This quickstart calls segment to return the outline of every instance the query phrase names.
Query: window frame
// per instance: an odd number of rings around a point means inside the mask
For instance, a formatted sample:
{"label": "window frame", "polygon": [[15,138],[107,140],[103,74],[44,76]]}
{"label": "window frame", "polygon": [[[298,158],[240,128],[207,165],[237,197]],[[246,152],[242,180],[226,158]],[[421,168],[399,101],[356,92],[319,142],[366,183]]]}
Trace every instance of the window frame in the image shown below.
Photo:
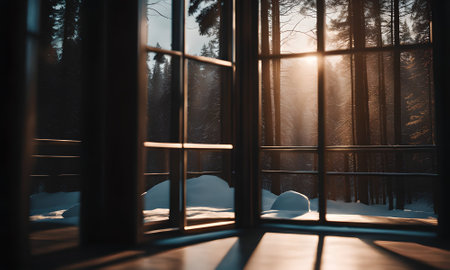
{"label": "window frame", "polygon": [[[326,157],[329,152],[348,152],[375,151],[398,152],[404,150],[423,150],[432,152],[436,155],[439,146],[435,143],[428,145],[408,145],[402,144],[397,133],[395,145],[326,145],[325,139],[326,129],[325,124],[326,120],[325,115],[326,106],[325,101],[325,57],[330,56],[340,56],[348,55],[352,56],[359,54],[391,52],[394,56],[395,84],[394,89],[395,101],[394,108],[400,110],[400,89],[401,85],[400,78],[400,53],[417,50],[428,50],[433,51],[432,32],[431,26],[429,31],[430,39],[425,43],[402,44],[400,40],[400,26],[399,1],[394,1],[394,39],[392,45],[377,47],[364,45],[360,48],[353,47],[342,49],[326,49],[325,31],[326,25],[325,20],[326,0],[316,0],[316,7],[317,22],[316,26],[317,34],[317,47],[315,51],[295,53],[258,53],[258,61],[279,61],[283,59],[300,59],[311,56],[317,56],[317,65],[318,123],[318,141],[316,146],[277,145],[262,145],[262,124],[259,125],[259,143],[258,148],[260,153],[267,152],[276,152],[280,153],[290,151],[301,153],[315,153],[317,157],[317,171],[287,170],[264,170],[259,164],[259,192],[262,191],[262,173],[276,174],[296,174],[315,175],[318,180],[318,204],[319,216],[318,220],[295,220],[271,218],[261,218],[262,209],[258,209],[260,217],[263,223],[281,223],[314,225],[321,224],[341,226],[348,226],[403,229],[436,230],[438,226],[375,223],[331,221],[326,218],[327,210],[326,199],[327,201],[326,183],[328,175],[350,175],[355,176],[362,175],[408,177],[425,176],[429,177],[434,181],[439,181],[440,173],[400,173],[378,172],[331,172],[326,170]],[[262,109],[262,71],[260,63],[259,68],[259,96],[259,105]],[[436,135],[436,128],[434,124],[431,131]],[[401,122],[399,118],[395,120],[397,125]],[[396,117],[400,117],[400,112],[395,112]],[[262,115],[260,110],[260,123]]]}
{"label": "window frame", "polygon": [[[223,168],[225,174],[230,178],[234,178],[232,171],[233,167],[234,145],[233,124],[235,115],[233,111],[233,97],[235,93],[235,72],[236,68],[235,53],[235,0],[224,0],[224,11],[226,21],[223,25],[228,26],[223,30],[226,35],[226,44],[225,59],[214,58],[189,54],[186,50],[186,36],[185,32],[187,0],[172,0],[172,47],[170,50],[144,45],[145,55],[149,53],[158,53],[179,58],[180,68],[172,72],[172,83],[177,85],[179,92],[177,97],[172,96],[174,107],[170,110],[177,113],[176,117],[172,117],[170,125],[176,127],[176,131],[171,131],[170,138],[171,142],[144,141],[144,151],[159,149],[170,151],[169,161],[170,165],[169,172],[151,173],[155,175],[170,175],[170,209],[169,220],[160,222],[152,222],[144,225],[144,231],[148,234],[158,232],[161,227],[171,230],[179,230],[183,232],[192,232],[208,230],[214,230],[234,227],[236,214],[232,221],[218,218],[204,221],[209,223],[204,223],[194,220],[188,221],[186,214],[186,184],[187,176],[195,174],[202,175],[206,174],[210,171],[193,172],[187,171],[188,157],[188,151],[196,150],[201,151],[219,151],[227,154],[229,160],[226,165],[229,168]],[[189,61],[207,64],[228,69],[231,82],[225,86],[226,97],[225,106],[229,108],[229,114],[224,114],[224,120],[230,128],[230,135],[226,143],[215,144],[207,143],[193,143],[188,141],[188,65]]]}

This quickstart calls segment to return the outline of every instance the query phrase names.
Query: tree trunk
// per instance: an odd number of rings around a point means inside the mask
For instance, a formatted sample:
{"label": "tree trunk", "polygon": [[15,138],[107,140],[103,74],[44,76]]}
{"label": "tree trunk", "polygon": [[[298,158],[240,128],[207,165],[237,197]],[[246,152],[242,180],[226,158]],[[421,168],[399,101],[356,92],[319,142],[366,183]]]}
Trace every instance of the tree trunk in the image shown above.
{"label": "tree trunk", "polygon": [[[274,112],[275,120],[274,124],[275,132],[275,136],[274,141],[275,145],[281,145],[281,122],[280,85],[280,59],[275,58],[272,61],[273,68],[272,71],[274,103]],[[280,54],[280,19],[279,0],[272,0],[272,54]],[[281,190],[280,175],[276,174],[273,178],[272,187],[272,192],[276,194],[280,194]],[[280,168],[280,153],[275,151],[273,158],[273,166],[276,168]]]}
{"label": "tree trunk", "polygon": [[[396,49],[394,52],[394,116],[395,138],[395,144],[400,145],[402,142],[401,136],[402,132],[401,113],[401,91],[400,72],[401,64],[400,55],[400,51]],[[404,179],[399,178],[395,180],[396,186],[395,190],[397,199],[396,204],[396,209],[404,210],[405,193],[404,184]],[[394,10],[395,44],[398,45],[400,44],[399,30],[399,5],[398,1],[394,1]],[[396,152],[395,157],[395,171],[400,172],[403,167],[403,157],[401,152]]]}
{"label": "tree trunk", "polygon": [[[387,126],[386,103],[386,97],[385,80],[384,71],[385,67],[384,62],[384,52],[377,53],[378,79],[378,88],[379,96],[378,94],[379,116],[380,144],[385,146],[387,143]],[[381,9],[380,0],[374,0],[374,13],[376,29],[377,47],[383,47],[382,36]],[[386,167],[387,157],[387,153],[383,153],[381,159],[381,171],[385,171]],[[382,201],[385,205],[385,195],[383,189],[385,188],[381,188],[383,196]],[[383,181],[376,181],[378,182],[383,185]],[[375,202],[379,204],[379,201]],[[377,201],[379,198],[377,196]]]}
{"label": "tree trunk", "polygon": [[[354,61],[355,67],[355,110],[356,117],[355,121],[356,127],[356,143],[359,145],[368,145],[370,142],[369,126],[368,95],[366,60],[366,56],[361,53],[356,53]],[[352,0],[352,7],[354,38],[354,45],[356,49],[361,49],[365,47],[365,33],[364,14],[363,3],[358,0]],[[359,199],[361,203],[369,204],[369,178],[366,176],[358,176],[358,187]],[[368,157],[366,153],[359,153],[357,156],[357,167],[358,171],[367,171],[368,167]]]}

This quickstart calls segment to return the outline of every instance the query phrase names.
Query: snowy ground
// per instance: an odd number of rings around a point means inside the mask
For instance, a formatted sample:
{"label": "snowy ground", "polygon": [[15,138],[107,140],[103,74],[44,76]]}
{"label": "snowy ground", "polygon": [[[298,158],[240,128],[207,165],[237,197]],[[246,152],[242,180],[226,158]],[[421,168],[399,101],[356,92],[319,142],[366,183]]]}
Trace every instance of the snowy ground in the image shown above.
{"label": "snowy ground", "polygon": [[[234,218],[234,213],[234,188],[230,188],[226,182],[215,176],[204,175],[200,177],[187,180],[187,218]],[[354,216],[366,216],[415,219],[422,219],[432,224],[436,223],[436,216],[433,212],[432,205],[424,200],[420,200],[406,206],[404,211],[400,210],[388,210],[387,205],[368,205],[357,203],[347,203],[340,201],[333,201],[327,200],[327,216],[334,217],[338,220],[345,220]],[[77,225],[79,218],[79,192],[59,192],[57,193],[38,193],[30,196],[30,220],[37,222],[53,222]],[[262,218],[305,219],[318,220],[318,199],[309,199],[305,196],[294,191],[288,191],[278,196],[264,189],[262,195]],[[169,182],[165,181],[155,186],[142,195],[144,199],[144,221],[148,222],[167,219],[169,214]],[[374,222],[369,218],[367,221]]]}

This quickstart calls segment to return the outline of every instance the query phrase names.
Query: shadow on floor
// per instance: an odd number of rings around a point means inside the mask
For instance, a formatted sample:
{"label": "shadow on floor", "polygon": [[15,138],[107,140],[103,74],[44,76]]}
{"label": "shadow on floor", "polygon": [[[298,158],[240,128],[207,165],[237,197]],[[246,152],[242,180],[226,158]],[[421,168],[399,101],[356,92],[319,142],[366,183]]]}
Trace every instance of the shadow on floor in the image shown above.
{"label": "shadow on floor", "polygon": [[72,269],[100,268],[105,266],[109,269],[256,269],[298,269],[300,265],[302,269],[360,269],[376,267],[380,269],[450,269],[450,251],[440,246],[438,239],[413,237],[406,235],[366,234],[330,232],[321,232],[286,230],[265,228],[249,230],[232,230],[198,235],[180,236],[173,236],[137,246],[120,246],[100,245],[87,247],[73,246],[35,255],[32,259],[32,269],[53,269],[57,268]]}

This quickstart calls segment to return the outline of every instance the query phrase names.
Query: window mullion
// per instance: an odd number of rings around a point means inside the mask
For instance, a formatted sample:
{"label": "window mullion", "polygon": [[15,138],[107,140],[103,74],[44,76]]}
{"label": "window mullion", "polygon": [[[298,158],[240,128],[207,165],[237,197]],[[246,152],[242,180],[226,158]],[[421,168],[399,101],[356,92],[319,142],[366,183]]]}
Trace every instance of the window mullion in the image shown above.
{"label": "window mullion", "polygon": [[319,198],[319,222],[323,224],[326,220],[326,198],[325,183],[326,179],[325,162],[325,108],[324,78],[325,80],[324,71],[324,62],[325,40],[325,0],[317,0],[317,50],[319,55],[317,59],[318,65],[318,176]]}
{"label": "window mullion", "polygon": [[[174,67],[172,73],[172,106],[171,135],[171,142],[183,144],[183,98],[184,76],[184,24],[184,1],[172,1],[172,50],[180,52],[179,56],[174,58]],[[170,161],[170,218],[172,226],[176,227],[183,230],[184,226],[184,212],[182,207],[184,198],[182,196],[184,188],[183,163],[184,157],[182,148],[173,150]]]}

